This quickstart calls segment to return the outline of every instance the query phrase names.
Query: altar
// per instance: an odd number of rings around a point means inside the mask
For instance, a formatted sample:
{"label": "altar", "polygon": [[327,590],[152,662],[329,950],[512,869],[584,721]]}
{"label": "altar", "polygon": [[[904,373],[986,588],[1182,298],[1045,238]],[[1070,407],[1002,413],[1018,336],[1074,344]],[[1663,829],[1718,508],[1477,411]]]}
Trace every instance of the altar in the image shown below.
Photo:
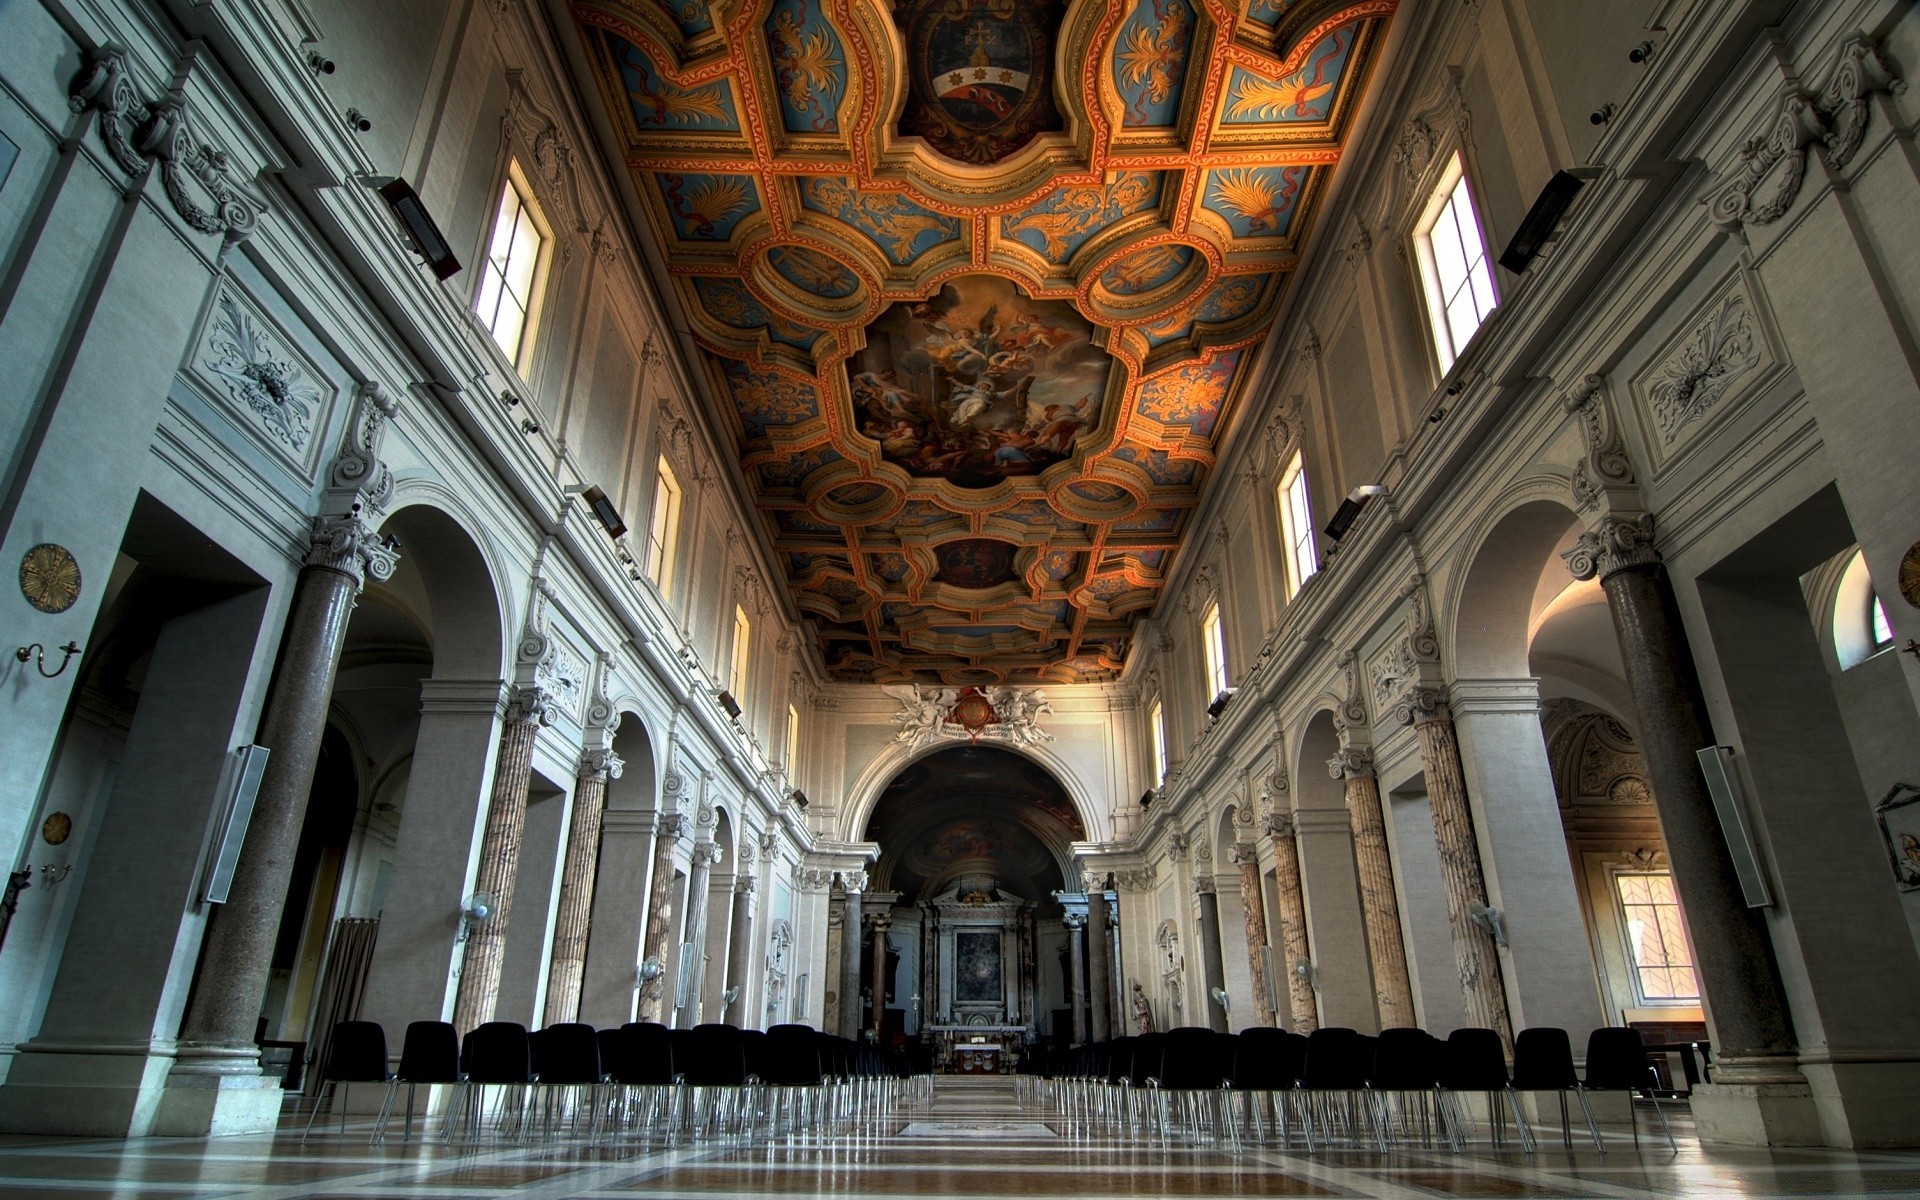
{"label": "altar", "polygon": [[1022,1026],[942,1025],[929,1028],[933,1038],[933,1065],[936,1072],[962,1074],[1011,1074],[1019,1057],[1019,1049],[1028,1039],[1029,1030]]}

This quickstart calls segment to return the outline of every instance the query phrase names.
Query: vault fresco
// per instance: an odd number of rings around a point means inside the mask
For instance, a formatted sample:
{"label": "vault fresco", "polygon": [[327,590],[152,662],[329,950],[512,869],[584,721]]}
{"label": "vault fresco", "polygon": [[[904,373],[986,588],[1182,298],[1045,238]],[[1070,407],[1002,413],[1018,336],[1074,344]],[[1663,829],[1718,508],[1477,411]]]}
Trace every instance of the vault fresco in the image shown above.
{"label": "vault fresco", "polygon": [[686,316],[789,586],[834,677],[857,681],[1076,682],[1110,678],[1123,667],[1136,621],[1153,610],[1308,236],[1327,178],[1340,159],[1394,0],[734,0],[710,6],[651,0],[576,0],[573,11],[653,232],[669,291]]}

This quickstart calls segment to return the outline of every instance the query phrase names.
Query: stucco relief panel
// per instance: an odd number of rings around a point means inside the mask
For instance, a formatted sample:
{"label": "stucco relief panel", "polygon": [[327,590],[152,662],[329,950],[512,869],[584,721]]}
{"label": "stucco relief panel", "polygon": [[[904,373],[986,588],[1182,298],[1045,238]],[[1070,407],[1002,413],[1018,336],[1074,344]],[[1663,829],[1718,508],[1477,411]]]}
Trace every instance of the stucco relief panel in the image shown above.
{"label": "stucco relief panel", "polygon": [[329,416],[340,389],[297,347],[296,340],[237,288],[227,284],[216,293],[186,368],[206,396],[228,411],[253,440],[309,483],[315,476]]}
{"label": "stucco relief panel", "polygon": [[1737,272],[1688,316],[1630,382],[1633,411],[1657,473],[1671,466],[1746,399],[1778,377],[1786,362],[1762,298],[1744,274]]}

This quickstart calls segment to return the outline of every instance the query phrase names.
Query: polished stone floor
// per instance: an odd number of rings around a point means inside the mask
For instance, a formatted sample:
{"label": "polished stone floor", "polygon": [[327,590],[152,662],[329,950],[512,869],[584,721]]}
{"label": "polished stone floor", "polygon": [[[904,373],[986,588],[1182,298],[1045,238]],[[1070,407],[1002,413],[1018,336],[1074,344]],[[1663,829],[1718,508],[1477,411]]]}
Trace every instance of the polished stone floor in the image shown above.
{"label": "polished stone floor", "polygon": [[1536,1153],[1413,1151],[1382,1155],[1349,1150],[1284,1153],[1269,1149],[1184,1148],[1066,1135],[1016,1103],[1010,1088],[942,1079],[931,1096],[858,1133],[671,1149],[599,1149],[578,1145],[485,1145],[458,1151],[434,1140],[368,1146],[364,1123],[341,1135],[336,1124],[301,1146],[297,1121],[278,1137],[125,1141],[0,1137],[0,1196],[10,1200],[89,1200],[96,1197],[246,1197],[310,1200],[387,1197],[426,1200],[507,1196],[559,1200],[576,1197],[936,1197],[946,1200],[1021,1196],[1086,1197],[1544,1197],[1737,1196],[1749,1197],[1920,1196],[1920,1152],[1854,1154],[1826,1151],[1704,1151],[1683,1133],[1677,1155],[1662,1141],[1645,1140],[1638,1151],[1622,1132],[1608,1155],[1561,1149],[1556,1131]]}

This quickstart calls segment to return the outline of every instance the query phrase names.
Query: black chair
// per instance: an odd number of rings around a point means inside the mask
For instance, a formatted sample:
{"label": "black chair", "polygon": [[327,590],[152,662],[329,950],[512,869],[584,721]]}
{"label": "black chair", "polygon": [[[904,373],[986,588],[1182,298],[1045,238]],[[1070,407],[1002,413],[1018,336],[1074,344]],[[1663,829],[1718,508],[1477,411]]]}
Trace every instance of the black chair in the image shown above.
{"label": "black chair", "polygon": [[605,1074],[601,1063],[598,1035],[591,1025],[561,1022],[529,1035],[531,1067],[536,1079],[542,1133],[551,1134],[559,1121],[570,1121],[577,1127],[582,1112],[588,1116],[588,1134],[597,1131],[597,1098]]}
{"label": "black chair", "polygon": [[1589,1102],[1580,1085],[1567,1032],[1561,1028],[1539,1027],[1521,1030],[1516,1036],[1511,1086],[1514,1092],[1554,1092],[1558,1094],[1564,1147],[1571,1151],[1572,1141],[1567,1095],[1575,1096],[1583,1113],[1597,1151],[1604,1154],[1606,1149]]}
{"label": "black chair", "polygon": [[638,1133],[657,1128],[669,1143],[677,1127],[679,1090],[674,1069],[671,1032],[662,1023],[629,1023],[616,1030],[602,1030],[599,1035],[603,1068],[615,1092],[608,1107],[610,1118],[621,1132]]}
{"label": "black chair", "polygon": [[[379,1023],[364,1021],[342,1021],[334,1026],[322,1072],[323,1087],[301,1138],[304,1145],[323,1104],[332,1106],[337,1090],[344,1088],[349,1096],[351,1082],[390,1083],[384,1028]],[[347,1113],[343,1095],[340,1107],[341,1133],[345,1133]]]}
{"label": "black chair", "polygon": [[674,1067],[690,1091],[695,1134],[709,1130],[724,1131],[730,1126],[743,1130],[749,1080],[745,1059],[745,1040],[740,1029],[722,1024],[701,1024],[687,1031],[674,1030]]}
{"label": "black chair", "polygon": [[1119,1097],[1121,1108],[1120,1116],[1129,1134],[1136,1129],[1136,1095],[1138,1099],[1139,1118],[1144,1122],[1148,1090],[1157,1080],[1162,1072],[1167,1032],[1140,1034],[1134,1038],[1126,1064]]}
{"label": "black chair", "polygon": [[1417,1130],[1421,1145],[1431,1145],[1434,1131],[1446,1129],[1444,1110],[1437,1091],[1445,1044],[1422,1029],[1400,1027],[1383,1030],[1377,1039],[1369,1081],[1386,1137],[1390,1143],[1403,1134],[1410,1140]]}
{"label": "black chair", "polygon": [[1372,1067],[1370,1041],[1351,1028],[1329,1027],[1308,1033],[1301,1085],[1306,1103],[1303,1124],[1309,1150],[1315,1148],[1316,1133],[1332,1138],[1343,1134],[1356,1143],[1363,1137],[1384,1151],[1386,1142],[1373,1113],[1366,1086]]}
{"label": "black chair", "polygon": [[1677,1144],[1659,1102],[1656,1076],[1639,1031],[1631,1028],[1611,1027],[1593,1030],[1587,1048],[1586,1071],[1583,1087],[1586,1091],[1626,1091],[1629,1098],[1629,1117],[1636,1147],[1638,1143],[1638,1123],[1633,1101],[1634,1095],[1643,1094],[1650,1100],[1671,1148],[1677,1153]]}
{"label": "black chair", "polygon": [[533,1081],[531,1039],[525,1026],[512,1022],[486,1022],[468,1033],[462,1043],[461,1064],[465,1075],[447,1132],[449,1139],[459,1135],[477,1136],[486,1124],[483,1106],[486,1087],[501,1088],[496,1108],[496,1132],[504,1136],[517,1136],[524,1131],[526,1101]]}
{"label": "black chair", "polygon": [[410,1140],[416,1090],[418,1085],[457,1084],[462,1081],[459,1037],[453,1024],[441,1021],[415,1021],[408,1025],[404,1038],[400,1063],[391,1080],[371,1141],[383,1141],[399,1086],[404,1083],[407,1088],[407,1102],[403,1141]]}
{"label": "black chair", "polygon": [[810,1104],[814,1111],[813,1121],[817,1124],[824,1120],[827,1092],[821,1033],[806,1025],[781,1023],[765,1032],[762,1052],[754,1072],[768,1090],[768,1127],[771,1134],[780,1133],[782,1107],[790,1108],[790,1123],[784,1128],[794,1132],[808,1124],[806,1113]]}
{"label": "black chair", "polygon": [[1175,1107],[1185,1111],[1186,1123],[1197,1141],[1209,1128],[1218,1126],[1227,1116],[1228,1098],[1225,1093],[1231,1082],[1233,1041],[1230,1036],[1202,1027],[1177,1027],[1167,1032],[1159,1072],[1154,1079],[1161,1136],[1165,1141],[1171,1134]]}
{"label": "black chair", "polygon": [[1533,1139],[1509,1077],[1502,1040],[1495,1030],[1482,1028],[1455,1029],[1447,1039],[1441,1060],[1440,1089],[1456,1151],[1468,1128],[1459,1100],[1464,1093],[1485,1093],[1491,1142],[1498,1148],[1505,1145],[1505,1122],[1500,1103],[1505,1100],[1519,1129],[1523,1151],[1534,1152]]}
{"label": "black chair", "polygon": [[1267,1110],[1271,1109],[1274,1124],[1281,1136],[1284,1145],[1291,1146],[1293,1095],[1301,1082],[1307,1042],[1303,1036],[1272,1027],[1250,1027],[1241,1031],[1236,1040],[1232,1071],[1232,1085],[1236,1093],[1244,1094],[1255,1140],[1264,1140]]}

